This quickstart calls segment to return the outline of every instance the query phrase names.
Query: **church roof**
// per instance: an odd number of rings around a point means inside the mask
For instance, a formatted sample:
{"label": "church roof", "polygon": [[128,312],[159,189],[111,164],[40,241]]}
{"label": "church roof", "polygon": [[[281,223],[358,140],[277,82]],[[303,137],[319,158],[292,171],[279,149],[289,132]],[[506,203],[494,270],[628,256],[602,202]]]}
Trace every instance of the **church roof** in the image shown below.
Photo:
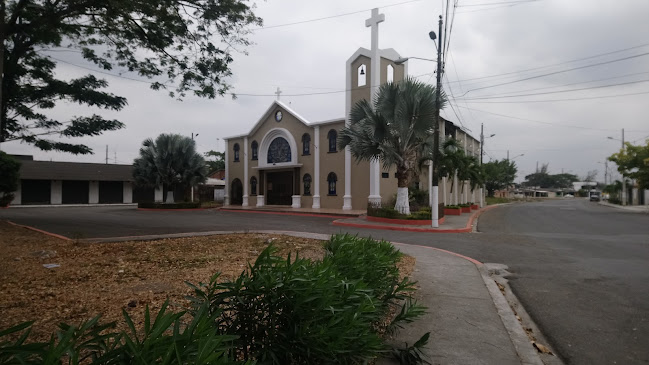
{"label": "church roof", "polygon": [[266,111],[259,119],[253,127],[248,133],[224,138],[226,140],[230,139],[239,138],[251,135],[255,133],[273,112],[275,108],[279,106],[292,115],[297,119],[304,124],[308,126],[312,126],[328,124],[333,123],[340,122],[346,120],[343,118],[339,118],[328,120],[316,122],[311,122],[299,114],[289,106],[281,102],[282,101],[274,100]]}

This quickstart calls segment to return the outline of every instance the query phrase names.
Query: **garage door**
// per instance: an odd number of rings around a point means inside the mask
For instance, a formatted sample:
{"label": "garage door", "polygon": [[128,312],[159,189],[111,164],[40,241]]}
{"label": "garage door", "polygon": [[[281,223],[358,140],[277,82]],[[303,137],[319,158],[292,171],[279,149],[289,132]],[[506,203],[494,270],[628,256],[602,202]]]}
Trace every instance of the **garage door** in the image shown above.
{"label": "garage door", "polygon": [[123,203],[123,182],[119,181],[99,181],[99,204],[108,204]]}
{"label": "garage door", "polygon": [[89,204],[89,181],[64,180],[62,183],[62,204]]}
{"label": "garage door", "polygon": [[50,204],[51,188],[51,180],[21,180],[21,204]]}

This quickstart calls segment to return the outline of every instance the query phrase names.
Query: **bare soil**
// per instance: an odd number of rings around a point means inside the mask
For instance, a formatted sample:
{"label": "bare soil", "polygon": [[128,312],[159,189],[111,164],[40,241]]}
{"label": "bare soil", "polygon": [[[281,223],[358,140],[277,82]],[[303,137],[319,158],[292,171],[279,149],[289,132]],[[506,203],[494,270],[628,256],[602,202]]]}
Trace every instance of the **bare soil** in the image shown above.
{"label": "bare soil", "polygon": [[[224,279],[237,277],[271,241],[283,256],[299,253],[300,257],[319,259],[325,254],[321,241],[280,235],[258,234],[241,234],[167,239],[148,241],[97,244],[63,240],[0,221],[0,326],[0,330],[27,321],[34,321],[31,340],[47,340],[61,322],[77,324],[101,313],[103,322],[117,321],[118,328],[125,329],[121,309],[126,310],[138,327],[143,324],[144,308],[148,305],[154,314],[168,298],[172,306],[185,307],[185,296],[192,293],[185,281],[194,283],[207,282],[214,273],[221,272]],[[414,268],[415,258],[404,256],[399,265],[402,276],[410,276]],[[43,264],[56,264],[60,267],[46,268]]]}

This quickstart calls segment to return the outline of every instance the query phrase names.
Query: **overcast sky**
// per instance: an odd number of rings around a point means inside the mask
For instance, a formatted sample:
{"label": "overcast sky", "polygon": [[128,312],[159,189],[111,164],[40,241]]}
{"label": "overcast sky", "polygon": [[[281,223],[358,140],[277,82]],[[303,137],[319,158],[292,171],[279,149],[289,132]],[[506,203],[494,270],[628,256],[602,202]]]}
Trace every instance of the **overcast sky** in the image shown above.
{"label": "overcast sky", "polygon": [[[479,139],[481,122],[487,136],[496,135],[485,140],[485,161],[505,158],[508,151],[519,165],[519,178],[534,171],[538,164],[549,163],[550,173],[570,172],[582,177],[588,170],[599,169],[598,180],[604,181],[604,159],[620,148],[621,129],[625,128],[625,140],[639,143],[649,136],[649,0],[541,0],[511,5],[512,0],[459,0],[446,59],[445,89],[456,100],[442,112],[446,118],[469,129],[471,134]],[[282,100],[311,122],[344,117],[345,61],[360,47],[370,48],[370,30],[363,25],[372,7],[379,7],[387,20],[380,25],[380,48],[393,48],[403,56],[435,58],[435,46],[428,36],[430,30],[437,30],[437,20],[442,11],[442,1],[366,0],[340,1],[269,0],[257,3],[256,14],[262,17],[267,28],[256,30],[250,38],[255,44],[247,48],[249,55],[235,54],[231,82],[237,94],[272,94],[278,86],[283,92]],[[96,112],[125,122],[126,129],[83,140],[96,154],[87,156],[42,152],[18,142],[3,143],[2,150],[18,154],[32,154],[38,160],[104,162],[107,144],[110,163],[132,163],[143,139],[163,133],[199,134],[196,140],[200,152],[224,149],[223,137],[248,132],[273,100],[273,96],[241,96],[234,101],[230,96],[213,100],[188,97],[182,102],[172,99],[163,91],[151,91],[146,83],[96,73],[110,83],[109,91],[127,98],[129,105],[119,113],[98,111],[72,104],[59,107],[50,114],[63,120]],[[87,69],[60,62],[57,72],[63,78],[78,77],[88,73]],[[435,67],[433,62],[410,60],[409,75],[431,74]],[[53,56],[84,67],[94,68],[75,53],[51,52]],[[351,13],[362,12],[323,20],[278,27],[273,26]],[[288,96],[332,91],[342,92],[323,95]],[[434,75],[419,76],[425,82],[435,83]],[[515,98],[502,96],[546,93]],[[570,92],[556,91],[589,88]],[[645,92],[637,95],[610,96]],[[625,85],[593,88],[613,84]]]}

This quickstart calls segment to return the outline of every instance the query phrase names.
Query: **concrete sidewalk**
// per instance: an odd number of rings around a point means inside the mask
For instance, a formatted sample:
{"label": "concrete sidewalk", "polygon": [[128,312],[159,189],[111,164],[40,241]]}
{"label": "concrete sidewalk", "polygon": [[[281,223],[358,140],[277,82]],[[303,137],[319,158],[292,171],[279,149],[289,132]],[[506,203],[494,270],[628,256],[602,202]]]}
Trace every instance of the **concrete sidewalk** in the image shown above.
{"label": "concrete sidewalk", "polygon": [[649,205],[628,205],[624,206],[601,201],[597,204],[601,205],[618,209],[630,212],[640,213],[644,213],[649,214]]}
{"label": "concrete sidewalk", "polygon": [[[427,315],[408,325],[391,340],[397,345],[411,345],[427,332],[431,332],[426,352],[426,360],[433,364],[543,364],[513,311],[482,263],[470,258],[444,250],[421,246],[399,243],[394,243],[402,252],[416,258],[415,271],[412,278],[418,282],[419,289],[416,294],[416,298],[420,304],[428,307]],[[187,233],[166,235],[97,239],[92,242],[109,242],[129,240],[145,240],[234,233],[242,232],[231,232],[215,231],[213,232]],[[259,230],[255,233],[279,234],[325,240],[329,239],[330,235],[304,232]],[[398,364],[390,359],[383,359],[376,364]]]}

